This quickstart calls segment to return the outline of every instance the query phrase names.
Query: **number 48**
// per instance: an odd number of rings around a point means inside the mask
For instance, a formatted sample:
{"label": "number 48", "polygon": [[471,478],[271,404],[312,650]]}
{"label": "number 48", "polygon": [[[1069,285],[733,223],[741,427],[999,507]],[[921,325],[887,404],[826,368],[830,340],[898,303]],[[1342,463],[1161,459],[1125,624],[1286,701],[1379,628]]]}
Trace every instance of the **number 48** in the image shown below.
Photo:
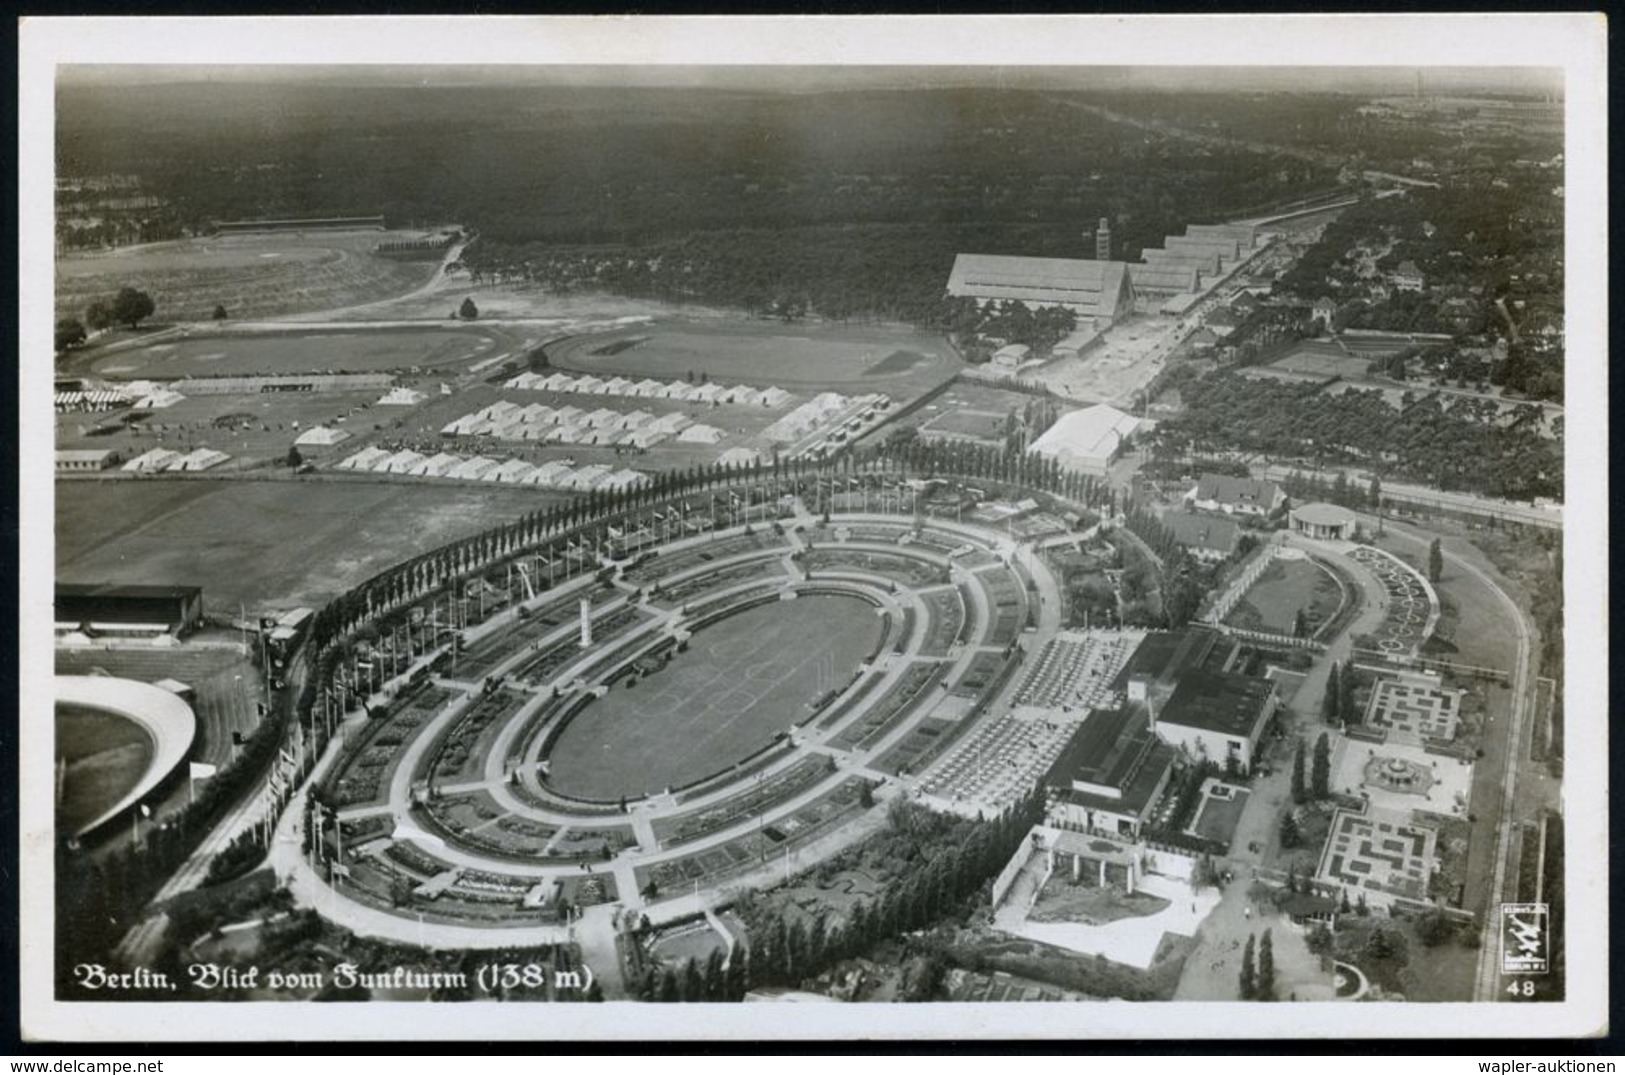
{"label": "number 48", "polygon": [[1522,979],[1510,983],[1505,990],[1507,994],[1516,997],[1529,998],[1534,996],[1536,991],[1534,981],[1530,979]]}

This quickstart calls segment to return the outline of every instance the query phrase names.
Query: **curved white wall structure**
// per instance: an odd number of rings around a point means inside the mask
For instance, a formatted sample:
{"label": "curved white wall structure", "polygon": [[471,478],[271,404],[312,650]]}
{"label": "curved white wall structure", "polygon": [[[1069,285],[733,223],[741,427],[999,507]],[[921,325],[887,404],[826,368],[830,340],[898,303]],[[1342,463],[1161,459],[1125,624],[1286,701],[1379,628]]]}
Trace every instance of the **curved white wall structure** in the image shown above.
{"label": "curved white wall structure", "polygon": [[134,787],[107,810],[78,829],[74,836],[82,836],[130,807],[148,793],[186,759],[196,733],[196,722],[192,709],[184,700],[167,690],[137,681],[103,676],[55,676],[55,702],[114,713],[131,720],[148,733],[154,744],[152,764]]}

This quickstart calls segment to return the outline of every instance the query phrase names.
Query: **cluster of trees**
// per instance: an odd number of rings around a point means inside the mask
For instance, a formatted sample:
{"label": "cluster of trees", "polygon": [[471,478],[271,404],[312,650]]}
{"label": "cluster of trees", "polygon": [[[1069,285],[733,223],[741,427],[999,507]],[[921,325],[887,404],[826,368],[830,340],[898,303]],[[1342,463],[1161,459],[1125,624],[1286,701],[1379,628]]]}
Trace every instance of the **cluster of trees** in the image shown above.
{"label": "cluster of trees", "polygon": [[1277,460],[1306,460],[1315,466],[1346,463],[1375,468],[1402,480],[1452,491],[1465,491],[1524,501],[1540,497],[1561,498],[1563,485],[1562,442],[1523,427],[1497,424],[1478,409],[1460,406],[1436,393],[1405,393],[1398,408],[1389,404],[1380,389],[1329,391],[1330,385],[1260,381],[1221,370],[1185,388],[1186,412],[1161,423],[1154,438],[1154,457],[1163,458],[1230,451],[1259,452]]}
{"label": "cluster of trees", "polygon": [[[1081,224],[1110,216],[1124,257],[1195,220],[1222,219],[1245,207],[1323,187],[1325,171],[1252,149],[1194,148],[1104,119],[1050,92],[1018,88],[855,90],[787,94],[658,89],[412,86],[410,123],[401,122],[402,88],[241,83],[193,87],[67,87],[59,103],[59,171],[67,177],[130,173],[171,200],[166,215],[194,233],[223,218],[381,213],[393,224],[454,220],[477,229],[482,240],[466,254],[469,269],[485,278],[742,307],[772,316],[885,317],[922,323],[940,294],[955,252],[966,250],[1072,257],[1087,253]],[[547,146],[544,162],[515,146]]]}
{"label": "cluster of trees", "polygon": [[1355,694],[1355,671],[1352,660],[1346,663],[1332,662],[1322,700],[1322,718],[1328,723],[1347,725],[1359,722],[1363,714],[1356,709]]}
{"label": "cluster of trees", "polygon": [[[86,324],[92,331],[101,331],[120,323],[133,329],[155,312],[155,302],[148,293],[126,285],[109,301],[97,300],[88,305],[82,322],[76,318],[61,318],[55,324],[55,349],[59,353],[83,343],[87,339]],[[225,311],[221,308],[218,315],[223,319]]]}
{"label": "cluster of trees", "polygon": [[[719,950],[702,963],[690,959],[682,969],[649,967],[634,989],[642,999],[661,1001],[735,1001],[751,988],[798,985],[845,959],[859,956],[902,933],[927,928],[946,917],[962,916],[969,905],[985,897],[986,886],[1008,861],[1032,826],[1042,819],[1043,799],[1037,788],[995,819],[973,821],[934,812],[901,797],[888,808],[886,829],[819,868],[832,875],[860,862],[884,862],[889,881],[878,896],[855,903],[843,918],[821,912],[808,916],[798,907],[786,907],[783,901],[747,894],[734,908],[745,924],[749,941],[726,967]],[[905,991],[917,999],[930,999],[941,965],[924,958],[906,976]]]}
{"label": "cluster of trees", "polygon": [[1276,975],[1271,932],[1267,929],[1263,932],[1261,942],[1257,943],[1255,960],[1255,935],[1249,934],[1244,946],[1239,974],[1239,995],[1241,1000],[1269,1002],[1278,1001]]}
{"label": "cluster of trees", "polygon": [[[1152,512],[1132,503],[1125,511],[1125,526],[1146,544],[1162,562],[1161,587],[1163,616],[1166,626],[1177,627],[1187,623],[1195,617],[1212,584],[1213,569],[1196,560],[1165,525]],[[1238,549],[1238,555],[1246,555],[1254,543]]]}

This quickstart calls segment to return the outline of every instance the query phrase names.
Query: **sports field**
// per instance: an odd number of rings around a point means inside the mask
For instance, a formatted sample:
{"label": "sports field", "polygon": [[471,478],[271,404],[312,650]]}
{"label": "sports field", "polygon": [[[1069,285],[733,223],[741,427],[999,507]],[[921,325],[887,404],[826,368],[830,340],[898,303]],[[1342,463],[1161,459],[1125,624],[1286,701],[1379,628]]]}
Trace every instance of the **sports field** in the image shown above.
{"label": "sports field", "polygon": [[562,368],[664,379],[681,379],[704,372],[711,380],[727,383],[777,384],[791,390],[810,387],[827,388],[849,393],[873,391],[913,393],[948,378],[959,365],[944,342],[926,334],[877,328],[855,329],[751,322],[726,325],[657,324],[569,340],[549,348],[550,361]]}
{"label": "sports field", "polygon": [[98,358],[91,367],[96,374],[117,379],[171,379],[256,374],[357,373],[413,369],[443,369],[514,353],[527,342],[483,325],[449,325],[427,329],[393,328],[368,331],[232,333],[172,337],[157,343],[120,349]]}
{"label": "sports field", "polygon": [[557,495],[531,489],[296,480],[237,481],[198,479],[56,483],[57,577],[63,581],[201,585],[206,608],[236,612],[239,603],[317,606],[396,562],[562,499]]}
{"label": "sports field", "polygon": [[149,735],[135,722],[118,715],[84,707],[61,705],[56,709],[56,756],[62,777],[57,807],[58,829],[71,833],[107,810],[134,787],[153,760],[153,744]]}
{"label": "sports field", "polygon": [[232,320],[342,307],[403,294],[428,283],[438,268],[438,261],[395,261],[371,255],[377,244],[418,233],[366,231],[222,236],[143,245],[111,251],[58,258],[55,267],[57,317],[82,317],[90,302],[111,299],[121,287],[131,286],[150,293],[155,303],[155,321],[209,321],[217,304],[225,306]]}
{"label": "sports field", "polygon": [[1305,341],[1287,355],[1270,364],[1271,368],[1299,374],[1305,374],[1320,378],[1339,376],[1350,378],[1364,379],[1371,360],[1369,355],[1352,355],[1334,343],[1319,341]]}
{"label": "sports field", "polygon": [[1302,610],[1310,629],[1335,615],[1343,597],[1337,581],[1324,569],[1311,560],[1277,560],[1272,561],[1226,619],[1228,623],[1241,628],[1291,634],[1298,611]]}
{"label": "sports field", "polygon": [[686,653],[676,655],[669,666],[629,688],[617,683],[608,694],[589,705],[565,730],[551,752],[549,784],[568,796],[610,801],[683,786],[722,769],[772,742],[773,737],[809,714],[808,704],[847,681],[853,669],[877,644],[884,625],[871,606],[855,599],[831,596],[808,596],[743,611],[695,634]]}

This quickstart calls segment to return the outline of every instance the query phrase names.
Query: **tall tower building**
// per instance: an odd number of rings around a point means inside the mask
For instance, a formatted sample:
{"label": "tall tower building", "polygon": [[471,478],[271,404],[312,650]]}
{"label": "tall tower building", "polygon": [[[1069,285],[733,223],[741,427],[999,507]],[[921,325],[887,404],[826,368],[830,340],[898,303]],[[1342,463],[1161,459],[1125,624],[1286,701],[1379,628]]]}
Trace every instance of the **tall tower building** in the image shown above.
{"label": "tall tower building", "polygon": [[1099,225],[1095,235],[1095,259],[1103,261],[1111,260],[1112,245],[1109,218],[1103,218],[1099,220]]}

